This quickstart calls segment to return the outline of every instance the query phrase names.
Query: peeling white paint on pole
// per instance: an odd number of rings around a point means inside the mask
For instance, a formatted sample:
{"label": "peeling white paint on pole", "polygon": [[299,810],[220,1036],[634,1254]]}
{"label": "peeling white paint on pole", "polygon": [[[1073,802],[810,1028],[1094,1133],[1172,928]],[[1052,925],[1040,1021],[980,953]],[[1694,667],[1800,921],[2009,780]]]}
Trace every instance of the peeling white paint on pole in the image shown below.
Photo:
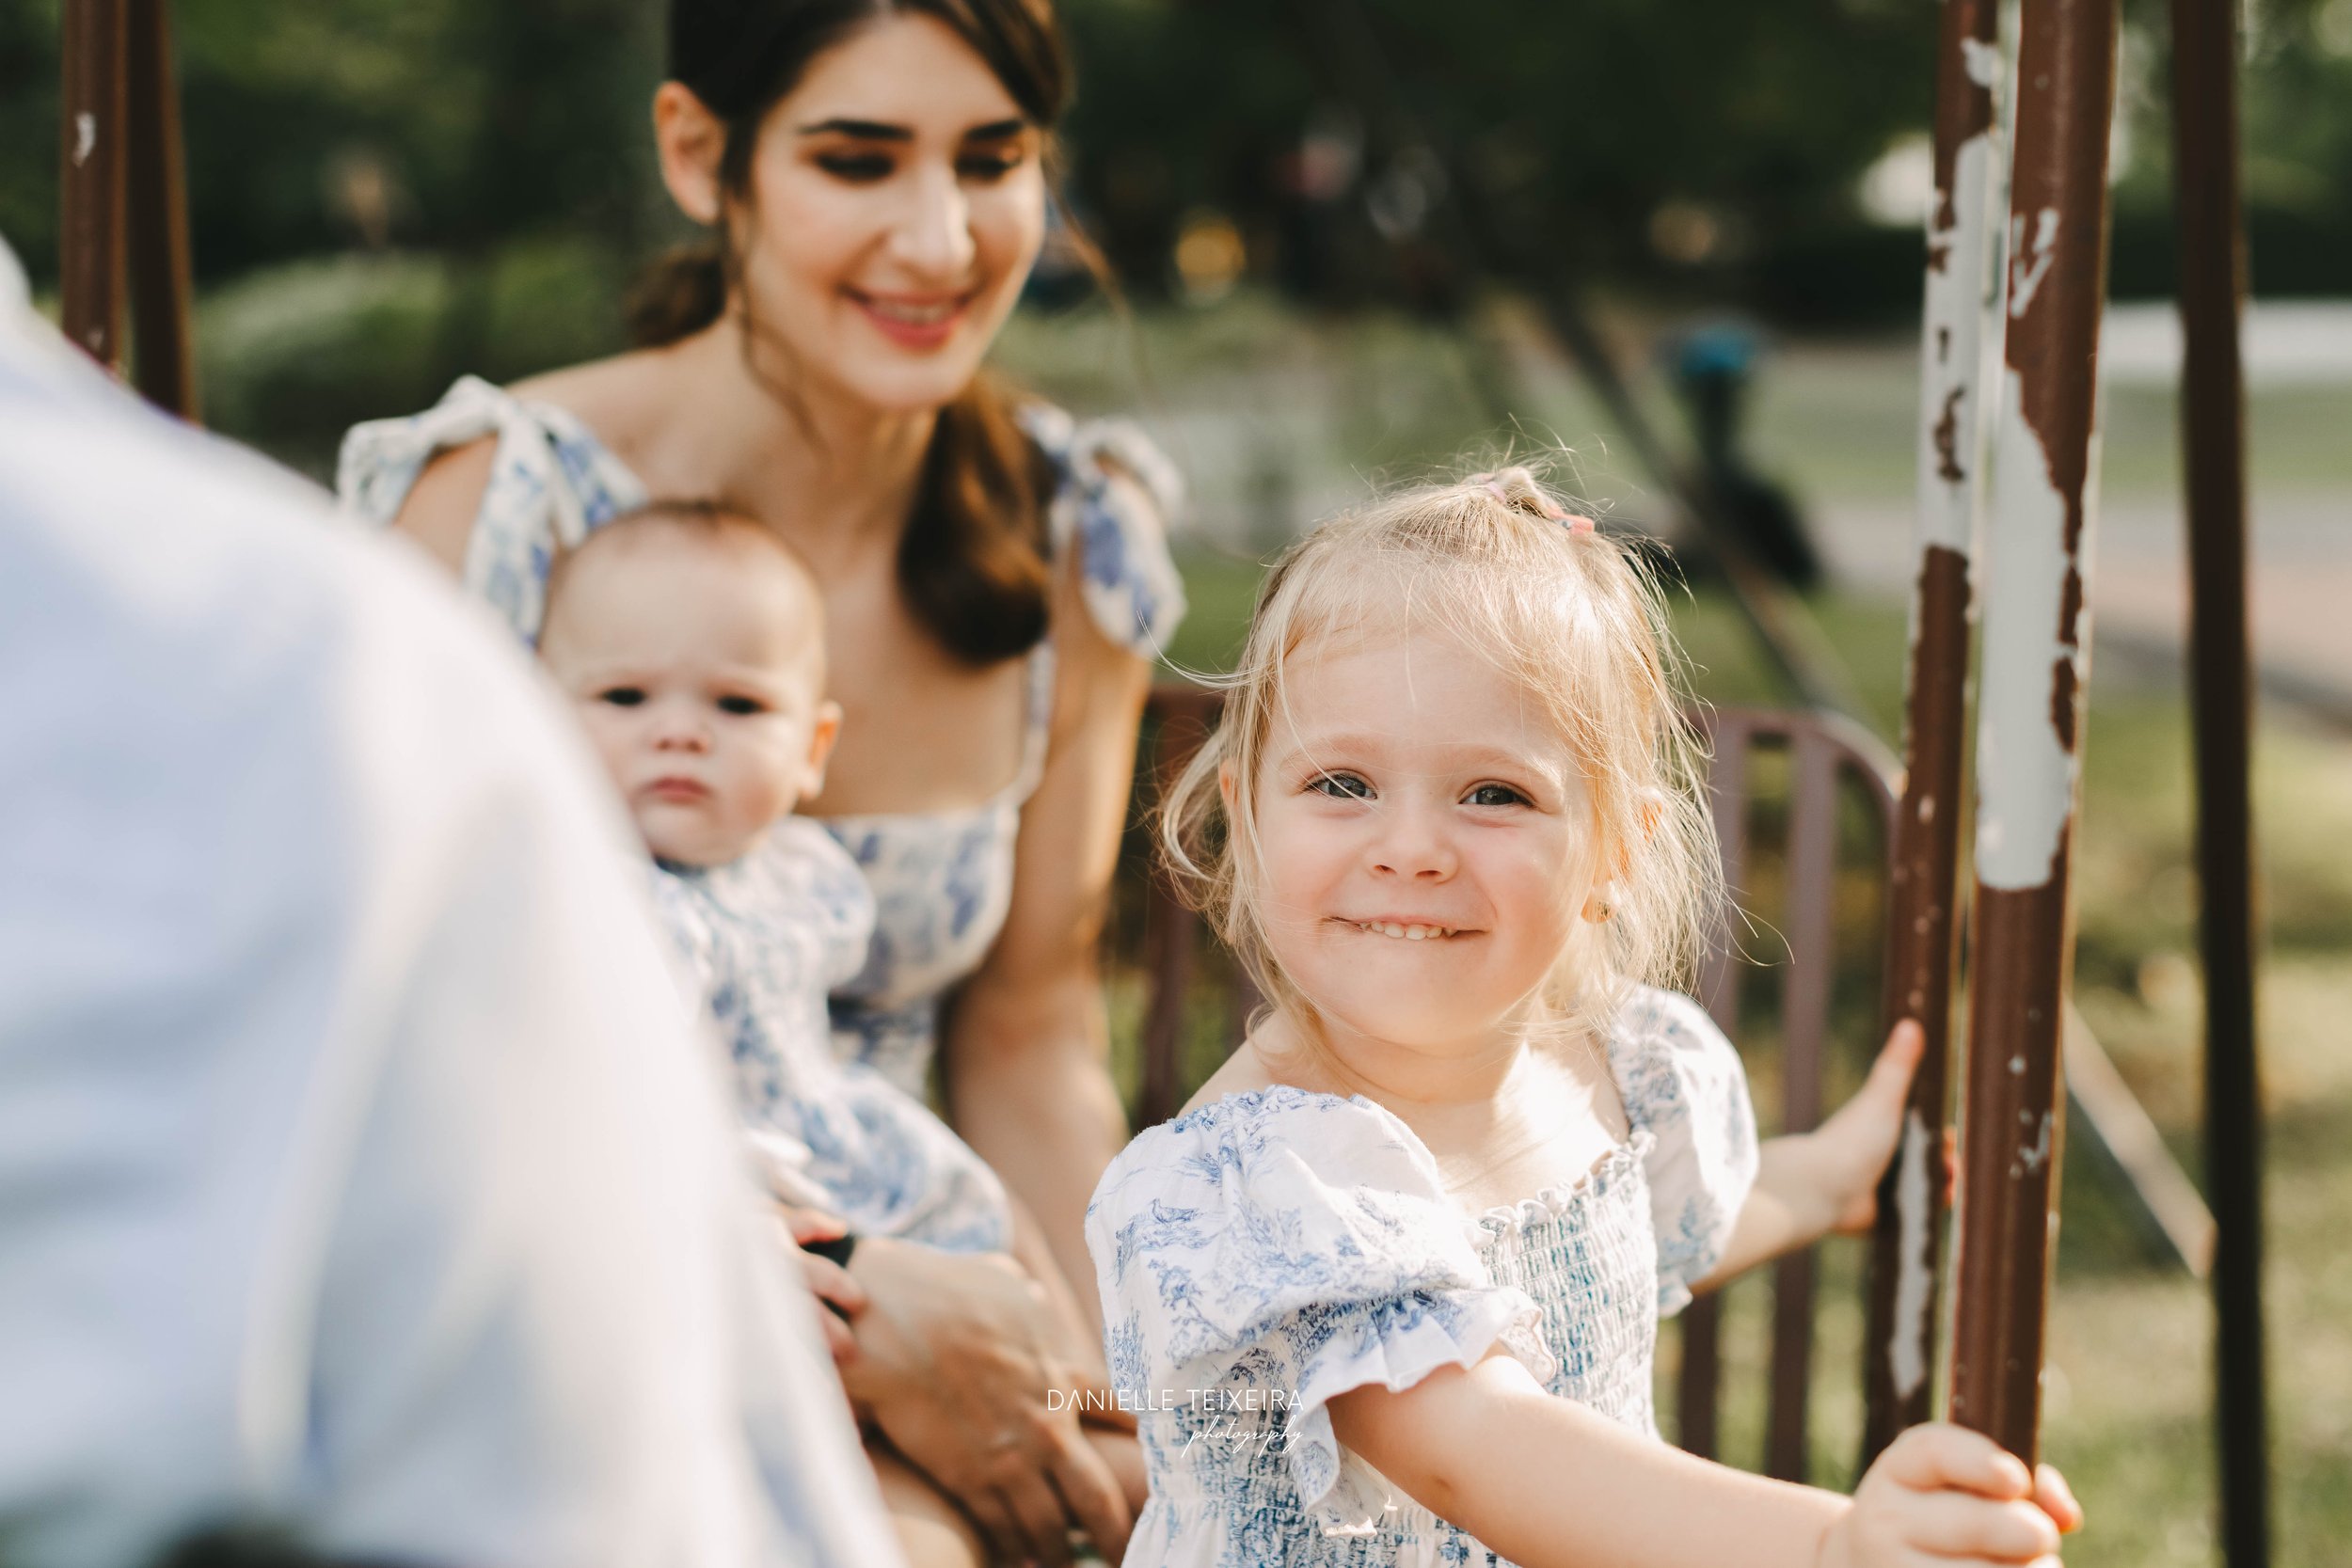
{"label": "peeling white paint on pole", "polygon": [[1935,1151],[1936,1135],[1915,1108],[1907,1113],[1898,1177],[1897,1202],[1901,1240],[1900,1259],[1896,1283],[1895,1322],[1916,1330],[1897,1333],[1888,1347],[1893,1384],[1899,1397],[1907,1400],[1915,1396],[1927,1381],[1931,1319],[1936,1283],[1933,1264],[1936,1203],[1931,1179],[1931,1156]]}
{"label": "peeling white paint on pole", "polygon": [[[1979,709],[1976,876],[1987,887],[2018,891],[2048,884],[2073,806],[2079,758],[2058,728],[2057,704],[2076,702],[2083,688],[2090,626],[2088,607],[2079,610],[2073,644],[2059,640],[2064,602],[2076,558],[2067,550],[2068,501],[2054,478],[2042,438],[2024,416],[2022,376],[2011,366],[2004,369],[1996,437],[2000,460],[1994,482],[1985,556],[1979,568],[1991,614],[1982,648]],[[2078,556],[2088,556],[2096,508],[2095,477],[2085,479]],[[2093,433],[2088,474],[2097,474],[2097,436]],[[2061,665],[2074,676],[2059,696]]]}
{"label": "peeling white paint on pole", "polygon": [[1980,481],[1988,421],[1981,412],[1988,288],[1993,277],[1993,225],[1988,222],[1994,139],[1989,130],[1964,141],[1956,155],[1949,225],[1939,224],[1931,212],[1922,345],[1922,394],[1919,417],[1916,527],[1920,551],[1939,546],[1965,556],[1971,550],[1982,488]]}

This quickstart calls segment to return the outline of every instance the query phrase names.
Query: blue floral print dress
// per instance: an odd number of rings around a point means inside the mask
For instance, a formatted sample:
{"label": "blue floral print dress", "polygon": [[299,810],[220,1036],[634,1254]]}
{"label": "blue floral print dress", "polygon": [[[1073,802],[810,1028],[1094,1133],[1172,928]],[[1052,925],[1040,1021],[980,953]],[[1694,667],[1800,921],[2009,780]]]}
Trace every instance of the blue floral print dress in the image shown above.
{"label": "blue floral print dress", "polygon": [[1636,1431],[1656,1435],[1651,1388],[1656,1327],[1720,1258],[1756,1172],[1756,1137],[1743,1073],[1730,1044],[1689,998],[1644,988],[1622,1009],[1607,1053],[1632,1133],[1581,1179],[1472,1218],[1449,1198],[1433,1158],[1405,1123],[1371,1101],[1281,1086],[1229,1096],[1140,1134],[1112,1164],[1090,1202],[1086,1227],[1105,1314],[1111,1384],[1138,1418],[1152,1487],[1125,1560],[1128,1568],[1340,1568],[1501,1563],[1486,1546],[1407,1498],[1335,1439],[1328,1402],[1359,1386],[1406,1389],[1440,1367],[1472,1365],[1500,1346],[1549,1388]]}
{"label": "blue floral print dress", "polygon": [[653,873],[655,904],[689,969],[733,1066],[738,1110],[756,1165],[775,1197],[834,1213],[856,1234],[891,1236],[955,1251],[1009,1251],[1012,1227],[1007,1196],[995,1174],[931,1112],[864,1063],[837,1061],[832,1050],[825,993],[863,965],[874,921],[874,901],[857,866],[820,826],[791,816],[775,825],[760,850],[723,866],[702,868],[660,863]]}
{"label": "blue floral print dress", "polygon": [[[819,818],[856,861],[873,891],[879,917],[865,963],[831,995],[836,1052],[869,1065],[913,1096],[925,1096],[943,996],[981,964],[1009,911],[1021,810],[1043,772],[1051,716],[1054,651],[1049,640],[1029,654],[1023,762],[1015,781],[993,799],[957,811]],[[371,525],[389,526],[426,464],[437,451],[495,436],[493,465],[463,565],[463,581],[533,643],[544,613],[546,578],[556,550],[650,499],[646,487],[570,412],[464,377],[430,411],[358,425],[344,437],[337,485],[345,509]],[[1084,569],[1084,599],[1098,627],[1116,643],[1150,658],[1163,650],[1185,610],[1182,585],[1160,527],[1182,504],[1182,486],[1171,466],[1135,426],[1120,420],[1077,421],[1059,409],[1035,402],[1021,408],[1023,425],[1059,476],[1047,514],[1049,545],[1057,556],[1076,547]],[[1133,490],[1111,483],[1114,472],[1137,481],[1150,503],[1136,505]]]}

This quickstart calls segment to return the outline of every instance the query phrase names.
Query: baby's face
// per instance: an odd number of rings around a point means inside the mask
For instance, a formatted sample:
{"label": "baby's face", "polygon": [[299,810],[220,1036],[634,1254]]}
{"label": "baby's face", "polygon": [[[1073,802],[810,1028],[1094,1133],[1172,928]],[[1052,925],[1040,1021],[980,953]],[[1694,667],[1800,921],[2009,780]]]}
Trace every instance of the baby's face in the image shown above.
{"label": "baby's face", "polygon": [[839,711],[821,696],[822,653],[812,587],[767,552],[653,531],[577,562],[543,634],[542,657],[570,698],[653,854],[693,866],[724,863],[749,851],[770,826],[818,787]]}

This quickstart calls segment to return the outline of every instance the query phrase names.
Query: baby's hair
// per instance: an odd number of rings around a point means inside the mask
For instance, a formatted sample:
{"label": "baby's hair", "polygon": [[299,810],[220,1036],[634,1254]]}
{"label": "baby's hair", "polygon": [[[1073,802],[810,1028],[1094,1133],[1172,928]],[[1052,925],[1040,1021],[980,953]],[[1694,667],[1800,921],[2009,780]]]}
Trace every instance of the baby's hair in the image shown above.
{"label": "baby's hair", "polygon": [[[1539,699],[1581,768],[1602,843],[1620,847],[1623,865],[1597,873],[1611,882],[1609,919],[1578,925],[1545,987],[1554,1019],[1604,1035],[1627,988],[1640,983],[1686,988],[1721,909],[1721,873],[1704,787],[1704,748],[1685,715],[1686,691],[1656,583],[1639,553],[1556,502],[1527,467],[1514,467],[1454,483],[1412,488],[1329,520],[1286,550],[1263,578],[1238,667],[1214,682],[1226,692],[1222,721],[1166,799],[1159,822],[1162,850],[1181,890],[1212,922],[1274,1007],[1316,1040],[1311,1002],[1279,970],[1261,917],[1255,787],[1270,733],[1286,707],[1284,662],[1306,644],[1334,636],[1438,629],[1487,657]],[[1219,786],[1222,769],[1233,776],[1230,810]]]}
{"label": "baby's hair", "polygon": [[768,553],[787,565],[796,581],[803,585],[819,650],[822,646],[822,594],[805,559],[780,533],[739,511],[711,499],[667,499],[651,501],[618,515],[589,532],[580,543],[560,549],[551,563],[544,593],[543,626],[551,623],[564,586],[582,559],[600,554],[647,533],[662,531],[711,546],[746,548]]}

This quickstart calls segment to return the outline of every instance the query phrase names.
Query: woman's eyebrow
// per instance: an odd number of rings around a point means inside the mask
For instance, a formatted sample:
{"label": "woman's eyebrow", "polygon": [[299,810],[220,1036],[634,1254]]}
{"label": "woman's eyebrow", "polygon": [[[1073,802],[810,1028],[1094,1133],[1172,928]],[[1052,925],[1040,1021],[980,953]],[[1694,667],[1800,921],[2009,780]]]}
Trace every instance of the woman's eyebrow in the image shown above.
{"label": "woman's eyebrow", "polygon": [[[915,139],[914,130],[903,125],[837,117],[799,127],[800,135],[840,135],[862,140],[906,142]],[[1018,135],[1027,129],[1028,121],[1017,118],[984,123],[971,127],[961,135],[964,141],[985,141],[1008,139]]]}
{"label": "woman's eyebrow", "polygon": [[799,134],[804,136],[826,134],[840,134],[860,139],[890,141],[913,141],[914,133],[907,126],[841,118],[834,118],[800,127]]}

